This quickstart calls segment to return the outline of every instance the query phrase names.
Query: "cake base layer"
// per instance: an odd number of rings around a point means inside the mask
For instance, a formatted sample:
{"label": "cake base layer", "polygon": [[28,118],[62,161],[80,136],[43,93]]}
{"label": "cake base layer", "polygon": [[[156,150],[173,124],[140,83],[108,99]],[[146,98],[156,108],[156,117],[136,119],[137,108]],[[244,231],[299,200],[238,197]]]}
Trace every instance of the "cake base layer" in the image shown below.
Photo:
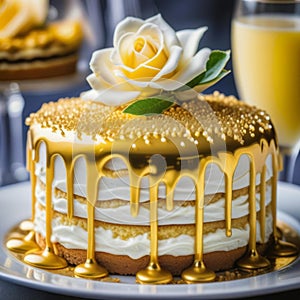
{"label": "cake base layer", "polygon": [[[103,252],[96,252],[95,257],[97,261],[101,266],[105,267],[110,274],[129,275],[134,275],[139,271],[146,268],[149,263],[149,256],[144,256],[138,259],[133,259],[128,256],[122,255],[115,255]],[[229,270],[235,266],[235,262],[245,254],[247,250],[247,246],[229,251],[218,251],[204,254],[204,262],[207,268],[216,271]],[[192,265],[194,259],[194,255],[180,256],[164,255],[159,257],[159,262],[161,267],[171,272],[173,276],[178,276],[186,269]],[[54,245],[56,253],[67,260],[70,265],[78,265],[84,263],[86,260],[86,250],[76,249],[68,249],[56,242]],[[268,243],[262,244],[257,244],[257,251],[263,256],[272,243],[271,239]],[[39,246],[43,249],[45,248],[45,239],[40,234],[36,234],[36,239]]]}
{"label": "cake base layer", "polygon": [[45,78],[65,75],[70,74],[75,72],[78,59],[78,54],[76,53],[65,56],[43,59],[38,59],[30,61],[13,62],[0,62],[0,80],[19,80],[32,79]]}

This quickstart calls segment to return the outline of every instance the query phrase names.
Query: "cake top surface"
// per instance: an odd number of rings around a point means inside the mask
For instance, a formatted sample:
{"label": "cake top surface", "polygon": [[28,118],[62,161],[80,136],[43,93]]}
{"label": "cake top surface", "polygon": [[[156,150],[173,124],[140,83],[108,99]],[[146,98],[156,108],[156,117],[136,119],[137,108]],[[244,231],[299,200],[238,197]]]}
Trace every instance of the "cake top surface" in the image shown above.
{"label": "cake top surface", "polygon": [[175,104],[160,114],[140,116],[124,113],[127,105],[115,107],[107,106],[100,103],[85,101],[79,98],[61,99],[57,102],[45,103],[39,111],[30,115],[26,120],[26,124],[33,127],[38,124],[41,128],[46,128],[63,137],[70,132],[74,132],[79,139],[84,135],[88,136],[96,141],[100,137],[105,142],[120,141],[124,140],[133,142],[139,139],[143,140],[145,144],[151,145],[155,139],[162,142],[166,139],[180,139],[182,147],[186,143],[192,143],[198,146],[209,146],[224,143],[229,150],[252,144],[264,137],[268,142],[276,136],[269,116],[265,111],[248,105],[231,96],[226,96],[217,92],[211,95],[201,95],[196,99],[184,102],[180,105]]}

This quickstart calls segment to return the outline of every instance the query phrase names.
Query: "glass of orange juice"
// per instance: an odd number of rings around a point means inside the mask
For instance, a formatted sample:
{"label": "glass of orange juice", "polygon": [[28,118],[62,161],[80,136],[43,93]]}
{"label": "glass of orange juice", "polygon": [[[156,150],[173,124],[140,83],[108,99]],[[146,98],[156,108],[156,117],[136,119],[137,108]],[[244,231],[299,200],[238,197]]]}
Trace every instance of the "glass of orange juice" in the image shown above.
{"label": "glass of orange juice", "polygon": [[293,176],[296,156],[299,152],[300,130],[300,0],[238,0],[232,22],[232,53],[234,77],[240,98],[251,104],[267,110],[271,116],[277,132],[279,144],[283,154],[291,155],[290,162],[285,173],[287,175],[286,180],[291,181]]}

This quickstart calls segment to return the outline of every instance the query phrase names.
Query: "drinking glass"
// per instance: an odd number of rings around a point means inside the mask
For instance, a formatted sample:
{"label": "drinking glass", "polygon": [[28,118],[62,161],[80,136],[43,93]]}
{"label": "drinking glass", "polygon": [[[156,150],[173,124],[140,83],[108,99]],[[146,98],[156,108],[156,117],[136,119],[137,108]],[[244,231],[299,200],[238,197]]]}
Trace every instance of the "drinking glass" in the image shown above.
{"label": "drinking glass", "polygon": [[232,53],[234,77],[239,95],[243,100],[266,110],[270,115],[277,132],[281,153],[290,156],[289,162],[284,173],[288,182],[292,180],[296,158],[299,152],[300,130],[300,0],[237,0],[232,23]]}

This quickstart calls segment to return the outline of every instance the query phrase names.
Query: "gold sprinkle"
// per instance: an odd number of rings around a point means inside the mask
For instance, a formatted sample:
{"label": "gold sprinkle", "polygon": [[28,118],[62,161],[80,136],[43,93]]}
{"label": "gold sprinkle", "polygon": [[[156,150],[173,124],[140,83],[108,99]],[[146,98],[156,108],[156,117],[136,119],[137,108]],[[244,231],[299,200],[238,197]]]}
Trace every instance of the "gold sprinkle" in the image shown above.
{"label": "gold sprinkle", "polygon": [[228,143],[252,144],[254,139],[258,138],[263,134],[272,132],[268,136],[273,136],[273,127],[268,114],[264,111],[238,100],[232,96],[226,96],[215,91],[212,95],[200,95],[195,99],[175,105],[160,115],[148,116],[136,116],[122,113],[126,105],[115,107],[106,106],[100,103],[89,101],[84,101],[78,98],[61,99],[56,102],[45,103],[38,112],[31,114],[26,120],[26,124],[30,126],[37,124],[44,128],[48,128],[58,134],[64,135],[69,131],[75,132],[80,139],[84,134],[95,140],[99,137],[105,141],[124,140],[130,140],[134,142],[137,138],[142,138],[146,144],[152,144],[152,139],[157,139],[164,143],[168,137],[177,138],[186,146],[190,143],[201,146],[203,142],[212,144],[219,140]]}
{"label": "gold sprinkle", "polygon": [[259,127],[259,131],[262,133],[264,133],[264,128],[263,127]]}

